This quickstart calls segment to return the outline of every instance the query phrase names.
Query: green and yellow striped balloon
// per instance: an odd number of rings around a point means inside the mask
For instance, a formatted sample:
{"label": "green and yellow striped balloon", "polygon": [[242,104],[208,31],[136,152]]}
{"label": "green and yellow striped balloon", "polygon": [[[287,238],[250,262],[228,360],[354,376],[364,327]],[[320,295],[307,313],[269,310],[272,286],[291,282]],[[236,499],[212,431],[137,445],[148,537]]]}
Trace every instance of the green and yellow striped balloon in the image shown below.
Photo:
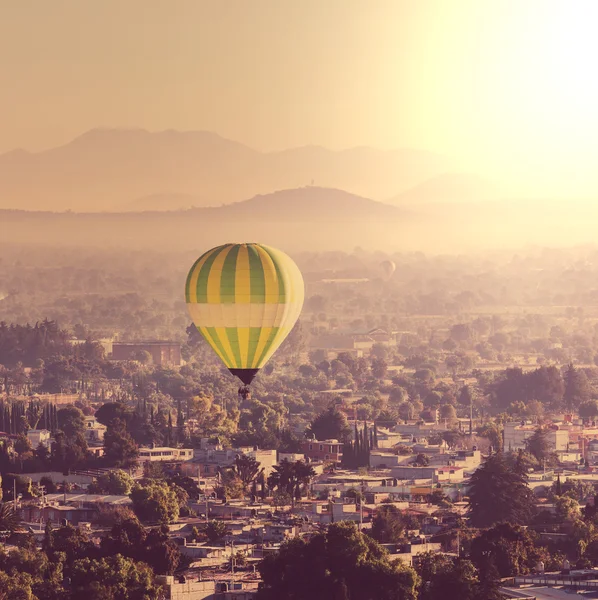
{"label": "green and yellow striped balloon", "polygon": [[217,247],[205,253],[195,262],[188,275],[186,283],[186,302],[193,321],[200,332],[230,371],[248,385],[285,339],[298,319],[304,301],[304,285],[302,275],[293,260],[283,252],[264,245],[251,243],[235,244],[230,243]]}

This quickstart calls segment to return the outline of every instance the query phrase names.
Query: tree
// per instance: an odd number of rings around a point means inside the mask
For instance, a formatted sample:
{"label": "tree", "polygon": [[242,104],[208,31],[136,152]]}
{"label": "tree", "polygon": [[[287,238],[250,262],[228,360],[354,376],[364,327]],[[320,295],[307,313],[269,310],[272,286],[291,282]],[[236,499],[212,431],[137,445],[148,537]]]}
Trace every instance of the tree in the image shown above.
{"label": "tree", "polygon": [[11,503],[4,502],[0,504],[0,531],[15,531],[19,529],[21,525],[21,520]]}
{"label": "tree", "polygon": [[223,521],[219,521],[213,520],[208,523],[205,528],[204,532],[207,537],[208,541],[213,544],[221,541],[228,533],[228,529],[226,525]]}
{"label": "tree", "polygon": [[125,518],[113,524],[110,533],[102,539],[101,548],[104,555],[108,557],[120,554],[126,557],[147,563],[157,574],[173,574],[181,564],[182,558],[181,553],[176,544],[168,538],[169,529],[166,525],[148,530],[147,531],[134,515]]}
{"label": "tree", "polygon": [[283,489],[277,489],[272,495],[272,503],[276,510],[284,509],[283,508],[293,504],[293,496]]}
{"label": "tree", "polygon": [[419,453],[415,458],[412,463],[413,466],[422,467],[427,467],[429,464],[429,457],[423,453]]}
{"label": "tree", "polygon": [[311,479],[315,476],[315,472],[311,466],[303,461],[297,461],[293,463],[285,459],[278,465],[274,467],[268,479],[268,486],[271,488],[277,488],[294,497],[295,489],[298,485],[307,485]]}
{"label": "tree", "polygon": [[328,409],[316,416],[306,431],[306,434],[315,436],[315,439],[320,440],[336,439],[340,441],[347,439],[351,433],[351,429],[348,424],[344,414],[337,410],[336,406],[332,405]]}
{"label": "tree", "polygon": [[132,410],[130,409],[124,404],[120,402],[109,402],[104,404],[96,411],[95,416],[97,421],[106,426],[110,425],[114,419],[119,419],[127,423],[132,419]]}
{"label": "tree", "polygon": [[527,485],[527,475],[515,467],[511,467],[501,452],[489,457],[473,474],[470,480],[469,493],[469,515],[471,523],[474,527],[489,527],[502,521],[508,521],[515,524],[524,524],[528,522],[531,516],[533,507],[533,494]]}
{"label": "tree", "polygon": [[37,596],[33,596],[33,587],[34,583],[33,579],[29,574],[23,573],[16,573],[10,575],[4,571],[0,571],[0,600],[37,600]]}
{"label": "tree", "polygon": [[86,532],[70,525],[54,529],[47,525],[43,545],[50,558],[59,558],[63,553],[68,564],[76,560],[88,557],[96,553],[96,548],[94,542],[90,540]]}
{"label": "tree", "polygon": [[161,586],[155,580],[154,574],[149,566],[145,564],[119,555],[98,559],[91,559],[87,558],[75,561],[71,570],[71,582],[73,598],[85,598],[89,600],[147,600],[160,597]]}
{"label": "tree", "polygon": [[502,447],[502,435],[499,426],[495,423],[486,423],[477,428],[477,435],[484,438],[488,439],[492,447],[493,451],[500,451]]}
{"label": "tree", "polygon": [[579,406],[578,412],[580,417],[588,419],[592,419],[598,416],[598,402],[595,400],[583,401]]}
{"label": "tree", "polygon": [[248,455],[243,454],[236,457],[232,468],[242,483],[246,491],[249,485],[257,476],[260,470],[260,463],[254,458]]}
{"label": "tree", "polygon": [[456,411],[454,407],[450,404],[445,404],[440,407],[440,418],[447,421],[452,422],[456,421],[457,417]]}
{"label": "tree", "polygon": [[578,501],[568,496],[564,495],[557,498],[555,502],[555,512],[557,517],[562,521],[574,521],[580,517],[580,507]]}
{"label": "tree", "polygon": [[82,411],[74,406],[69,405],[57,411],[58,426],[65,434],[68,439],[74,438],[79,434],[84,434],[85,430],[85,420]]}
{"label": "tree", "polygon": [[439,554],[428,552],[418,556],[417,571],[421,579],[419,600],[498,600],[503,597],[498,592],[497,584],[491,585],[480,581],[477,569],[470,561]]}
{"label": "tree", "polygon": [[375,378],[380,380],[384,379],[387,373],[388,365],[386,361],[382,358],[373,358],[371,365],[372,374]]}
{"label": "tree", "polygon": [[[595,487],[591,481],[579,479],[572,479],[567,479],[565,483],[561,485],[561,493],[555,495],[560,495],[564,494],[580,502],[583,502],[590,496],[594,497],[596,493]],[[556,492],[559,486],[553,484],[554,490]],[[560,483],[560,474],[559,478],[556,483]]]}
{"label": "tree", "polygon": [[475,565],[480,569],[485,569],[485,557],[491,557],[500,577],[507,577],[530,573],[541,557],[542,552],[536,548],[537,538],[533,532],[511,523],[501,523],[479,534],[471,543],[470,554]]}
{"label": "tree", "polygon": [[551,455],[550,445],[548,439],[548,430],[539,426],[532,436],[525,441],[526,449],[540,464]]}
{"label": "tree", "polygon": [[166,482],[154,480],[146,480],[139,484],[135,485],[131,493],[131,497],[133,504],[133,509],[135,513],[141,521],[152,523],[171,523],[177,521],[179,514],[179,504],[176,493]]}
{"label": "tree", "polygon": [[130,495],[134,481],[132,477],[129,474],[122,470],[115,470],[101,475],[92,487],[92,491],[95,493],[114,495]]}
{"label": "tree", "polygon": [[114,418],[107,427],[104,437],[104,459],[109,466],[121,466],[126,467],[132,465],[138,456],[139,451],[137,445],[127,430],[125,422],[118,418]]}
{"label": "tree", "polygon": [[380,543],[402,543],[406,541],[406,534],[408,529],[418,529],[418,522],[412,518],[405,515],[394,506],[381,504],[377,510],[373,520],[370,532],[371,537]]}
{"label": "tree", "polygon": [[564,390],[563,399],[565,406],[568,410],[573,410],[581,404],[590,400],[591,395],[591,391],[586,374],[583,370],[576,369],[571,362],[566,368],[563,376],[564,384]]}
{"label": "tree", "polygon": [[364,600],[416,600],[418,579],[412,568],[401,565],[400,561],[391,562],[385,551],[373,540],[358,531],[354,523],[344,521],[330,525],[326,533],[319,533],[307,541],[297,538],[284,543],[278,553],[269,555],[261,562],[259,568],[264,584],[257,594],[257,600],[272,600],[282,598],[286,600],[320,600],[339,599]]}

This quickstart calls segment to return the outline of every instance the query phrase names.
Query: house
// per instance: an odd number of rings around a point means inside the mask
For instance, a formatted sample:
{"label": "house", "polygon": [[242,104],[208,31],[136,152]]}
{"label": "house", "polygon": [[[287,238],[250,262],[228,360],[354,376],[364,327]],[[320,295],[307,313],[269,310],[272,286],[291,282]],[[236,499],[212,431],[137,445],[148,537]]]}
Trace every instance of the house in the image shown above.
{"label": "house", "polygon": [[103,443],[104,435],[107,429],[107,427],[96,420],[95,416],[85,416],[85,438],[88,444],[99,444]]}
{"label": "house", "polygon": [[306,458],[312,461],[324,461],[341,462],[343,451],[343,444],[337,440],[332,439],[330,440],[324,440],[320,441],[316,440],[306,440],[302,442],[302,450]]}
{"label": "house", "polygon": [[[526,448],[526,440],[534,434],[538,426],[529,422],[523,422],[519,421],[505,423],[504,427],[503,440],[505,451],[515,451]],[[551,451],[566,451],[569,443],[569,428],[562,426],[554,425],[547,430],[547,438]]]}
{"label": "house", "polygon": [[201,581],[187,580],[185,577],[177,578],[175,582],[175,576],[157,576],[164,587],[166,592],[166,598],[169,600],[214,600],[216,597],[216,581]]}
{"label": "house", "polygon": [[396,335],[385,330],[381,328],[376,328],[367,332],[367,336],[369,337],[376,343],[388,346],[395,345],[396,343]]}
{"label": "house", "polygon": [[152,448],[140,448],[139,450],[138,463],[151,462],[159,462],[163,461],[172,462],[180,462],[189,461],[193,459],[194,452],[193,449],[185,449],[166,447],[156,447]]}
{"label": "house", "polygon": [[242,448],[195,448],[193,455],[193,465],[188,467],[194,469],[192,474],[197,475],[198,470],[201,476],[213,476],[217,474],[220,469],[232,466],[238,456],[245,455],[250,456],[260,463],[260,468],[264,468],[265,475],[268,476],[277,462],[276,450],[263,450],[256,447],[246,447]]}
{"label": "house", "polygon": [[40,444],[46,448],[50,449],[51,443],[51,432],[45,429],[31,429],[27,431],[27,437],[33,449],[37,449]]}
{"label": "house", "polygon": [[34,502],[24,502],[19,509],[20,518],[27,522],[45,522],[49,520],[54,523],[59,523],[64,520],[73,525],[77,525],[83,522],[94,522],[101,507],[102,506],[131,505],[132,501],[129,496],[86,494],[78,494],[47,494],[44,498],[44,503]]}
{"label": "house", "polygon": [[182,362],[181,355],[181,344],[177,342],[165,341],[140,341],[138,342],[114,342],[112,346],[112,360],[131,360],[131,358],[141,352],[148,352],[152,359],[153,365],[176,367],[180,366]]}

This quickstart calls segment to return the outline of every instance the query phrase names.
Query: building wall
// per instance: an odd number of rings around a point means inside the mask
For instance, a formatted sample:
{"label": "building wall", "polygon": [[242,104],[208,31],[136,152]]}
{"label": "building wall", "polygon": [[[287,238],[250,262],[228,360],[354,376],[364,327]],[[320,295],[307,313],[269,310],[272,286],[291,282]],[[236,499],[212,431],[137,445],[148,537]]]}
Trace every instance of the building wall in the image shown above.
{"label": "building wall", "polygon": [[113,344],[112,355],[113,360],[129,360],[132,353],[139,351],[146,351],[151,355],[153,363],[160,366],[180,366],[181,362],[181,348],[180,344],[173,342],[146,342],[132,343],[116,342]]}
{"label": "building wall", "polygon": [[174,577],[170,576],[163,576],[159,578],[166,586],[168,600],[211,600],[215,598],[216,586],[214,581],[189,581],[185,583],[179,583],[175,581]]}
{"label": "building wall", "polygon": [[141,448],[139,451],[138,463],[148,462],[175,461],[187,461],[192,460],[194,453],[194,449],[184,449],[165,447],[158,448]]}
{"label": "building wall", "polygon": [[44,430],[29,430],[27,433],[27,437],[32,446],[34,450],[41,444],[46,447],[50,447],[50,442],[51,434],[48,430],[42,429]]}
{"label": "building wall", "polygon": [[[537,428],[535,425],[523,425],[519,422],[513,422],[509,423],[505,423],[503,437],[505,451],[514,450],[525,449],[525,441],[533,435]],[[547,439],[553,451],[561,451],[566,450],[569,442],[569,430],[565,429],[549,430]]]}
{"label": "building wall", "polygon": [[421,467],[401,466],[391,467],[392,476],[398,479],[425,479],[436,480],[437,468],[435,467]]}
{"label": "building wall", "polygon": [[322,461],[330,460],[331,461],[340,462],[343,452],[343,444],[336,441],[329,441],[307,440],[303,442],[302,449],[306,457],[311,460]]}

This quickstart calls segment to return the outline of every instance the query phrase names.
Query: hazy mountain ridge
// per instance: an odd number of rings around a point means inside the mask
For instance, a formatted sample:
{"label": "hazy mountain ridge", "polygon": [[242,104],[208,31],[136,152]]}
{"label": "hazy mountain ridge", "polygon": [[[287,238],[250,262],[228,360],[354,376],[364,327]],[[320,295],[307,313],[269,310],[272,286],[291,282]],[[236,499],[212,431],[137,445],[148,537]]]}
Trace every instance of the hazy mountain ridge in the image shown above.
{"label": "hazy mountain ridge", "polygon": [[0,210],[0,237],[5,241],[17,241],[27,236],[41,244],[79,244],[145,247],[184,248],[202,248],[232,240],[258,240],[285,248],[321,248],[352,247],[374,240],[381,235],[392,238],[407,220],[416,218],[407,211],[340,190],[308,186],[303,188],[284,190],[265,195],[259,195],[245,201],[219,207],[194,208],[178,211],[108,212],[88,213],[11,210]]}
{"label": "hazy mountain ridge", "polygon": [[441,202],[405,207],[392,206],[340,190],[308,186],[296,189],[287,189],[224,206],[197,208],[176,211],[114,212],[85,213],[13,210],[0,210],[0,240],[7,243],[28,240],[28,244],[60,246],[106,246],[159,250],[202,250],[227,241],[258,240],[289,251],[352,250],[358,246],[392,252],[396,251],[451,252],[483,248],[502,248],[530,244],[554,246],[595,241],[594,224],[598,218],[598,206],[578,203],[573,211],[571,204],[543,200],[529,201]]}
{"label": "hazy mountain ridge", "polygon": [[[84,133],[65,145],[35,153],[19,150],[0,155],[0,208],[22,208],[32,210],[63,210],[92,211],[120,209],[130,211],[131,203],[143,198],[192,196],[200,201],[202,206],[217,206],[281,189],[296,188],[314,183],[320,186],[344,189],[364,197],[385,199],[447,170],[450,166],[448,159],[434,153],[417,150],[384,151],[361,147],[338,151],[313,146],[263,153],[210,132],[195,131],[183,132],[170,130],[154,133],[139,129],[96,129]],[[134,208],[154,208],[137,203]]]}
{"label": "hazy mountain ridge", "polygon": [[412,188],[390,198],[387,203],[399,206],[421,205],[431,203],[458,203],[496,200],[506,197],[503,189],[495,182],[475,174],[467,173],[443,173],[418,184]]}

